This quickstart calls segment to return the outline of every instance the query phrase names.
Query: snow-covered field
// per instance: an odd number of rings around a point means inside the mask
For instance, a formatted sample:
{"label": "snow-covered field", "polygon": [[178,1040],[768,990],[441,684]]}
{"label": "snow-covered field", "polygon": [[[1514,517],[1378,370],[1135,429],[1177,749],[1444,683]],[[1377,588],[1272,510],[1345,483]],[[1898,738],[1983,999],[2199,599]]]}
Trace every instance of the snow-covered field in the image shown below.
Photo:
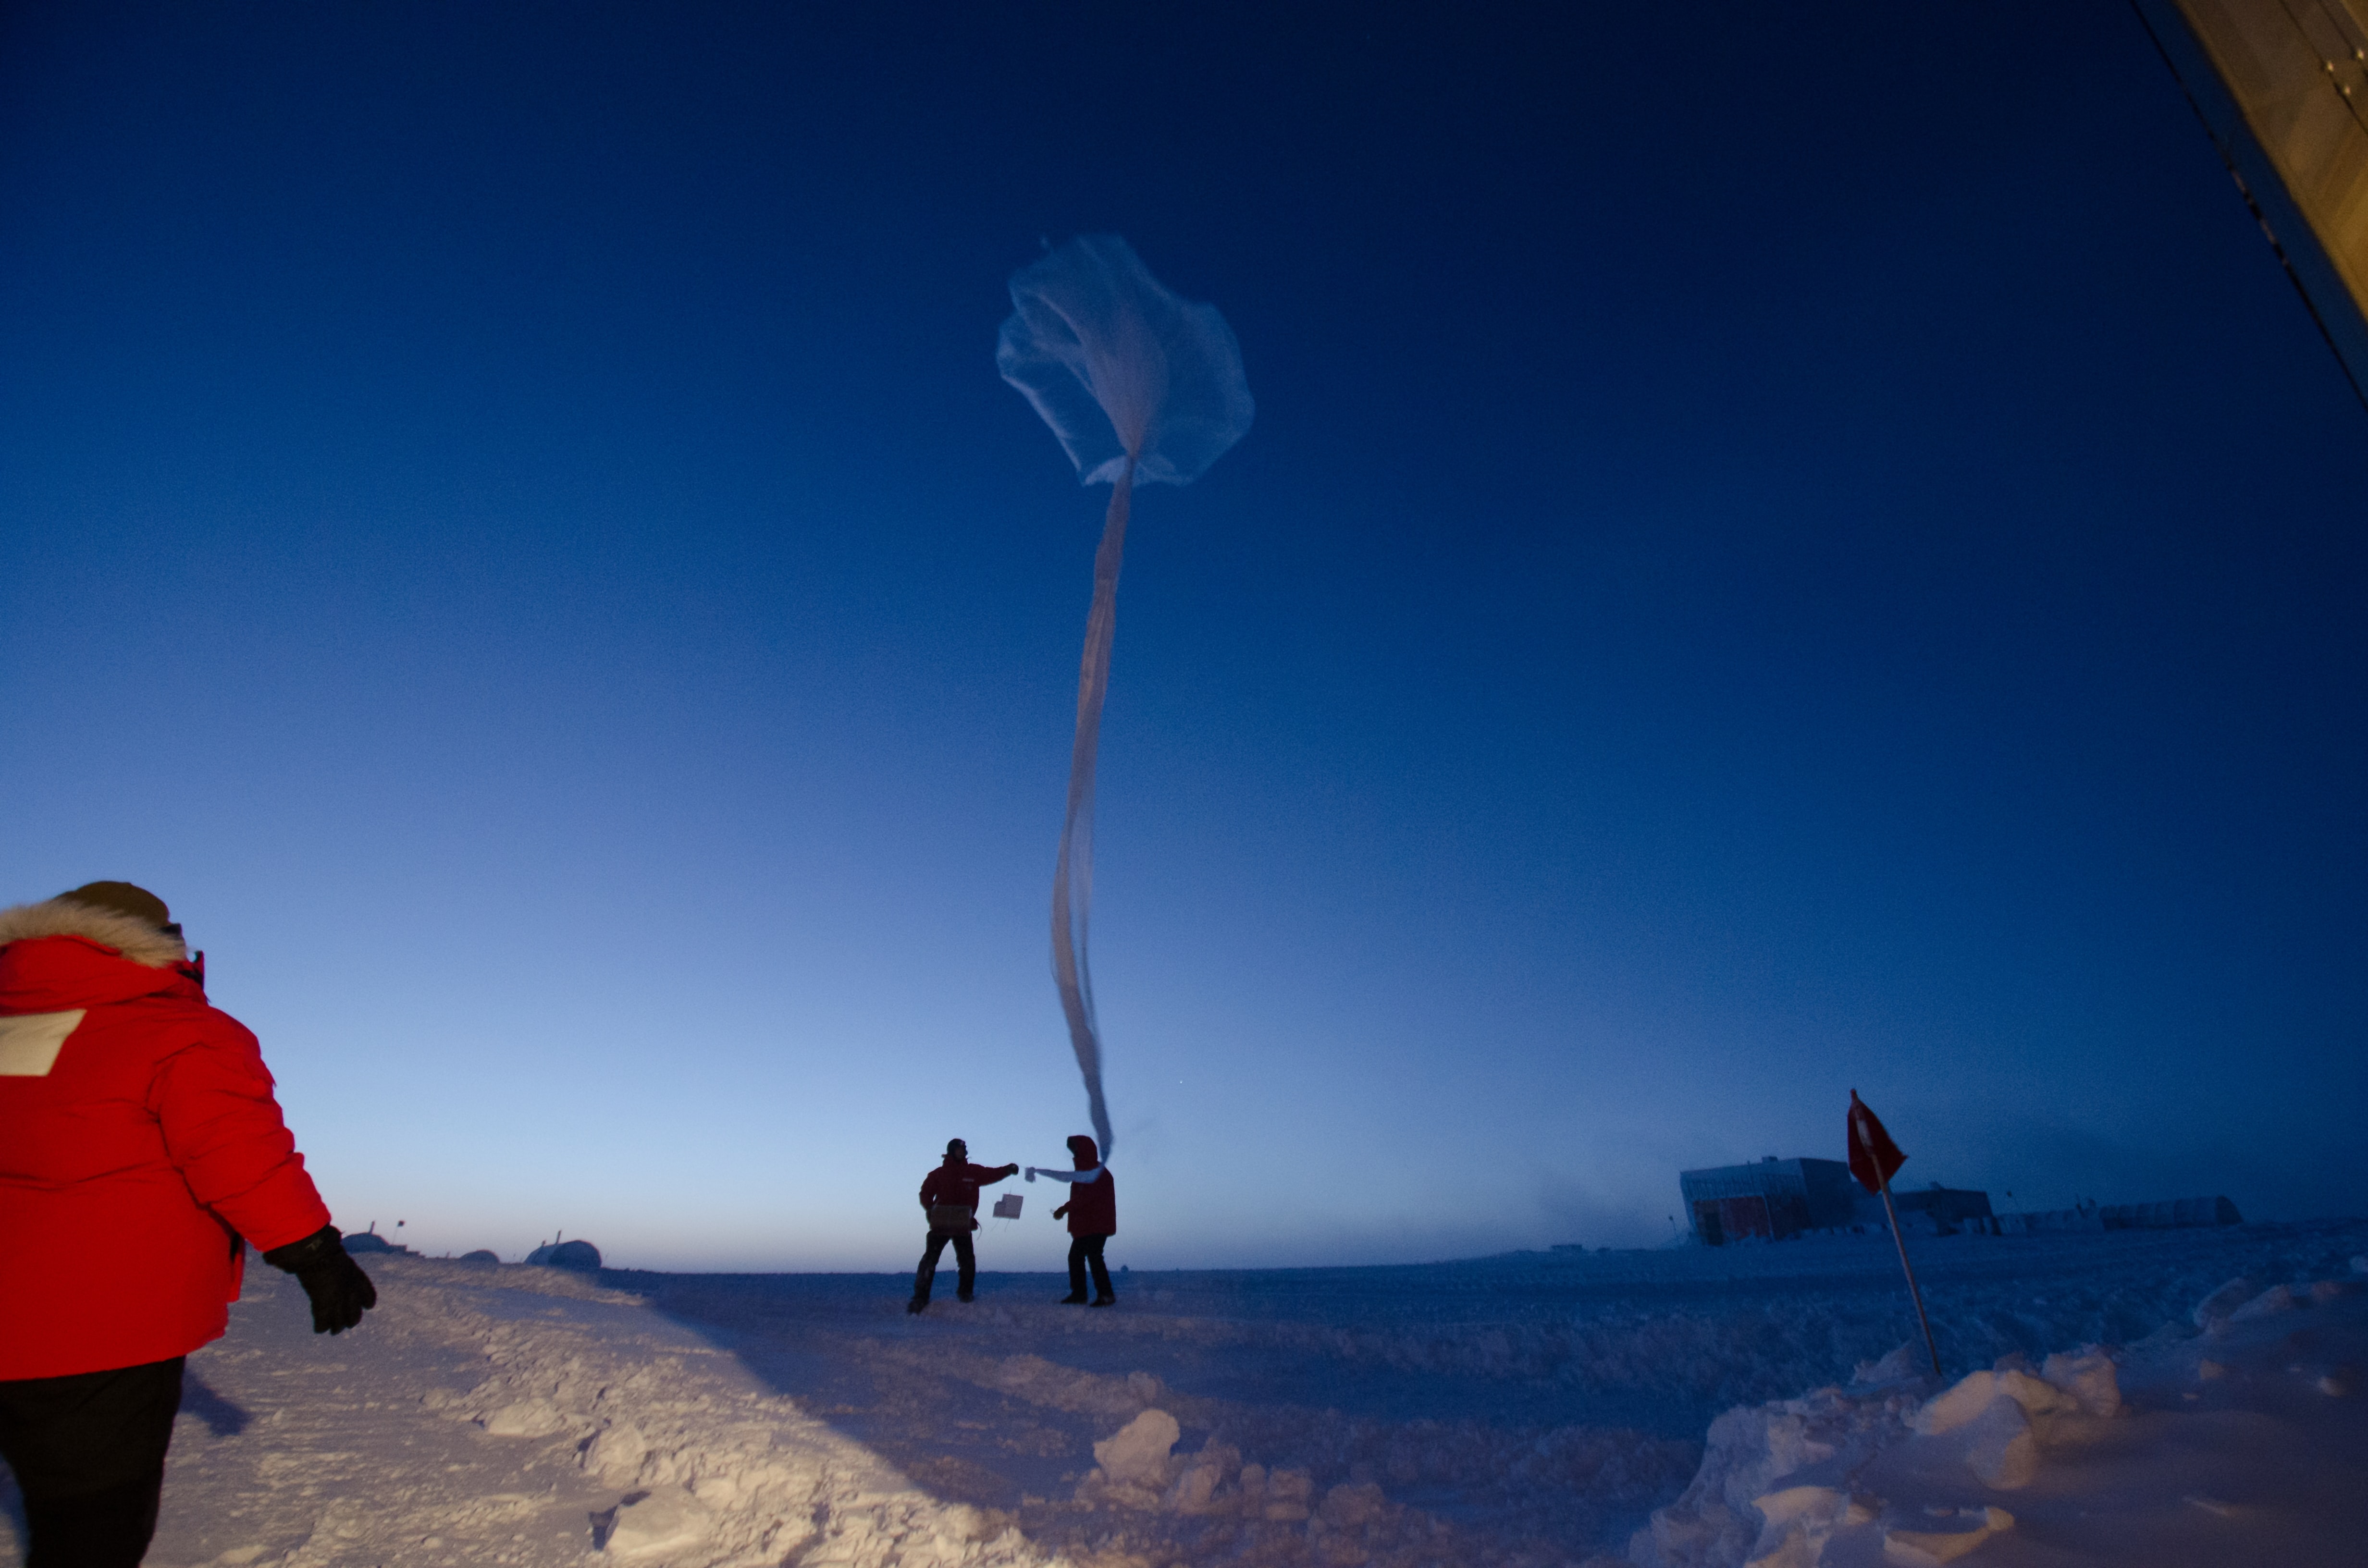
{"label": "snow-covered field", "polygon": [[[256,1269],[224,1340],[195,1356],[152,1563],[336,1565],[552,1564],[2349,1564],[2368,1561],[2368,1221],[2036,1239],[1960,1237],[1914,1243],[1952,1389],[1926,1383],[1891,1248],[1882,1237],[1650,1253],[1532,1255],[1413,1267],[1121,1275],[1116,1310],[1060,1307],[1051,1276],[985,1274],[976,1302],[905,1316],[901,1276],[657,1276],[373,1257],[383,1304],[355,1335],[315,1339],[292,1283]],[[19,1545],[0,1527],[0,1565],[21,1563]]]}

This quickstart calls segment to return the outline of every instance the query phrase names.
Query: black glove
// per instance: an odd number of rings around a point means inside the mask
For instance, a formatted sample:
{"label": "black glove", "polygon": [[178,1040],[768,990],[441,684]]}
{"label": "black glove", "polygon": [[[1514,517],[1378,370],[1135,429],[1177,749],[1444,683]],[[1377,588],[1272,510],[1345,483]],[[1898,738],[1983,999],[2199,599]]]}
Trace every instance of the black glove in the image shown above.
{"label": "black glove", "polygon": [[364,1312],[377,1303],[376,1290],[367,1273],[344,1251],[340,1233],[333,1223],[299,1241],[262,1253],[265,1263],[295,1276],[311,1301],[314,1333],[336,1334],[359,1324]]}

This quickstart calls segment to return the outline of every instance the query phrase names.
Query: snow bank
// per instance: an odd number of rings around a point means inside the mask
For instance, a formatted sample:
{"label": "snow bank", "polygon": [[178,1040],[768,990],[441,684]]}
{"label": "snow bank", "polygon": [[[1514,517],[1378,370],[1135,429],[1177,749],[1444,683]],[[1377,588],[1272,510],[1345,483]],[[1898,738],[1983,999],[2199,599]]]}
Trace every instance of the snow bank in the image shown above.
{"label": "snow bank", "polygon": [[2207,1294],[2188,1317],[2121,1351],[2090,1345],[2051,1356],[2038,1368],[2013,1355],[1937,1392],[1914,1376],[1914,1346],[1861,1370],[1854,1384],[1725,1413],[1712,1424],[1703,1464],[1683,1494],[1631,1539],[1628,1560],[1639,1568],[1822,1568],[1878,1562],[1913,1568],[1985,1554],[1994,1540],[2020,1530],[2051,1563],[2281,1563],[2284,1568],[2357,1562],[2368,1550],[2368,1514],[2355,1484],[2368,1426],[2351,1396],[2368,1350],[2368,1292],[2347,1279],[2260,1288],[2240,1278]]}
{"label": "snow bank", "polygon": [[[769,1568],[791,1558],[809,1568],[1064,1568],[998,1515],[939,1499],[749,1376],[735,1359],[647,1310],[641,1299],[557,1270],[399,1258],[371,1260],[382,1303],[359,1330],[334,1340],[313,1336],[298,1287],[270,1271],[252,1271],[227,1337],[189,1359],[192,1396],[177,1426],[152,1568],[216,1564],[281,1568],[573,1568],[607,1560],[641,1568]],[[21,1540],[0,1523],[0,1565],[21,1565]]]}
{"label": "snow bank", "polygon": [[[906,1278],[881,1276],[663,1276],[383,1257],[370,1261],[383,1303],[357,1334],[316,1339],[292,1281],[256,1270],[226,1339],[193,1357],[153,1568],[245,1564],[275,1568],[764,1568],[901,1563],[1092,1568],[1553,1568],[1615,1562],[1828,1568],[1959,1561],[2001,1568],[2354,1563],[2366,1541],[2368,1222],[2045,1238],[1951,1237],[1917,1252],[1947,1365],[1975,1373],[1930,1387],[1887,1238],[1665,1254],[1530,1255],[1422,1267],[1125,1276],[1114,1312],[1055,1306],[1064,1280],[984,1273],[976,1302],[905,1315]],[[0,1522],[0,1568],[22,1561]]]}
{"label": "snow bank", "polygon": [[792,1555],[812,1568],[840,1564],[958,1565],[1032,1564],[1045,1561],[1008,1524],[973,1509],[939,1504],[782,1400],[756,1390],[710,1350],[647,1356],[645,1346],[616,1345],[542,1321],[518,1322],[445,1304],[446,1332],[482,1346],[488,1375],[464,1392],[430,1391],[420,1403],[490,1436],[557,1440],[557,1458],[621,1494],[612,1510],[593,1517],[595,1542],[608,1555],[692,1564],[777,1563]]}

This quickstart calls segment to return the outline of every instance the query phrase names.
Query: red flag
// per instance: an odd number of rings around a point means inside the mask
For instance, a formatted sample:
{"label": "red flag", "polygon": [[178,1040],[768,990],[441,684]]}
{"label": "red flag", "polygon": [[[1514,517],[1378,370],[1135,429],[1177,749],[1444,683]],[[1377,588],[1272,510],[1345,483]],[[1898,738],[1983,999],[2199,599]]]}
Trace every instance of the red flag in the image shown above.
{"label": "red flag", "polygon": [[1865,1106],[1853,1089],[1849,1115],[1849,1165],[1853,1176],[1871,1193],[1879,1192],[1906,1160],[1872,1109]]}

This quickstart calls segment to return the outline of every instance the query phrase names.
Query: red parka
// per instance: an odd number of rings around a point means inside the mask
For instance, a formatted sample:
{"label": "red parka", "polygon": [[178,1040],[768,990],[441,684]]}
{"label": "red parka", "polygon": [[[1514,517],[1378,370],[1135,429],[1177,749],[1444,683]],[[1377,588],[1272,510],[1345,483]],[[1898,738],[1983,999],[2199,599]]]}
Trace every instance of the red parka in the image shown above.
{"label": "red parka", "polygon": [[1095,1140],[1082,1134],[1067,1139],[1077,1173],[1095,1172],[1091,1179],[1080,1180],[1058,1172],[1055,1178],[1072,1180],[1067,1217],[1067,1232],[1074,1236],[1110,1236],[1116,1233],[1114,1180],[1108,1168],[1101,1164]]}
{"label": "red parka", "polygon": [[980,1204],[980,1187],[999,1182],[1016,1172],[1016,1166],[986,1167],[969,1163],[950,1161],[927,1174],[918,1192],[923,1206],[958,1206],[975,1210]]}
{"label": "red parka", "polygon": [[185,962],[181,942],[132,917],[64,901],[0,910],[0,1381],[57,1376],[142,1364],[183,1355],[222,1335],[242,1277],[241,1236],[263,1251],[305,1238],[331,1221],[282,1119],[255,1035],[206,1001],[198,969]]}

